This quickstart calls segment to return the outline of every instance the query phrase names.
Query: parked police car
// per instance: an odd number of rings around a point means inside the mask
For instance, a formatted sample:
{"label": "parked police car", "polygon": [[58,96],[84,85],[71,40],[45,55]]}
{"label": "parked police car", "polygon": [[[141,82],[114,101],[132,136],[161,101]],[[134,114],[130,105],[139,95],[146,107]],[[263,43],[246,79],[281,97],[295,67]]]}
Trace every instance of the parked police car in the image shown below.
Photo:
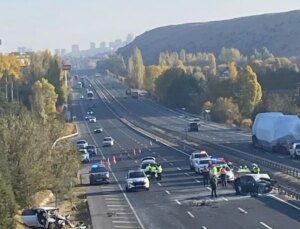
{"label": "parked police car", "polygon": [[90,175],[89,176],[90,185],[105,183],[110,183],[109,180],[109,172],[105,166],[106,165],[100,164],[95,164],[91,166],[91,170],[89,172]]}

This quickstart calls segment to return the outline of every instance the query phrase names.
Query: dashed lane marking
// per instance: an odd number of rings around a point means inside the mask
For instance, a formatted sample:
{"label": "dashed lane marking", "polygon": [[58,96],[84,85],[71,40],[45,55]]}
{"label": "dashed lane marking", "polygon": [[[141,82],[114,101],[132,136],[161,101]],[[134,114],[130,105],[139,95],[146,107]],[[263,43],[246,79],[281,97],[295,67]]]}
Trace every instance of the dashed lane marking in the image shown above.
{"label": "dashed lane marking", "polygon": [[173,166],[173,163],[168,163],[172,166]]}
{"label": "dashed lane marking", "polygon": [[222,196],[221,198],[226,201],[228,201],[228,199]]}
{"label": "dashed lane marking", "polygon": [[201,181],[197,179],[194,180],[198,183],[201,183]]}
{"label": "dashed lane marking", "polygon": [[207,187],[205,188],[211,191],[211,188],[209,187]]}
{"label": "dashed lane marking", "polygon": [[162,186],[161,183],[157,182],[158,187],[159,186]]}
{"label": "dashed lane marking", "polygon": [[183,170],[181,168],[177,167],[177,170],[180,170],[178,171]]}
{"label": "dashed lane marking", "polygon": [[190,176],[190,174],[189,173],[185,173],[186,176]]}
{"label": "dashed lane marking", "polygon": [[187,211],[187,215],[188,213],[192,218],[196,217],[189,211]]}
{"label": "dashed lane marking", "polygon": [[130,224],[135,224],[138,222],[132,221],[112,221],[112,223],[118,223],[121,224],[119,223]]}
{"label": "dashed lane marking", "polygon": [[207,227],[206,226],[202,226],[202,229],[207,229]]}
{"label": "dashed lane marking", "polygon": [[138,163],[136,159],[134,162],[137,163]]}
{"label": "dashed lane marking", "polygon": [[167,161],[167,159],[165,158],[162,159],[165,161]]}
{"label": "dashed lane marking", "polygon": [[155,154],[157,153],[153,151],[152,153]]}
{"label": "dashed lane marking", "polygon": [[181,204],[176,198],[175,202],[179,205],[181,205]]}
{"label": "dashed lane marking", "polygon": [[260,222],[261,225],[268,229],[272,229],[273,228],[269,226],[263,222]]}
{"label": "dashed lane marking", "polygon": [[164,191],[169,195],[170,195],[170,192],[167,190]]}
{"label": "dashed lane marking", "polygon": [[239,207],[238,210],[242,213],[247,214],[248,212],[243,209]]}

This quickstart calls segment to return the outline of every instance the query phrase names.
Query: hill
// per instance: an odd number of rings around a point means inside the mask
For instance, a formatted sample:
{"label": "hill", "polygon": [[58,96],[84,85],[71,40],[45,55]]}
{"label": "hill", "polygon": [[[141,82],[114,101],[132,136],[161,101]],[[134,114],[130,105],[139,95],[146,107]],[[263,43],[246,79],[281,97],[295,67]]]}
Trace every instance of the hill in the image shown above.
{"label": "hill", "polygon": [[255,48],[267,47],[271,52],[277,56],[300,56],[300,10],[287,12],[259,15],[239,18],[221,21],[198,23],[193,23],[177,25],[173,25],[157,28],[146,32],[137,37],[134,41],[124,47],[119,49],[118,53],[122,54],[126,59],[130,56],[134,47],[139,47],[142,51],[145,65],[158,64],[159,53],[163,51],[180,51],[182,48],[191,53],[202,52],[212,52],[219,56],[222,47],[231,48],[231,47],[239,49],[243,55],[251,55]]}

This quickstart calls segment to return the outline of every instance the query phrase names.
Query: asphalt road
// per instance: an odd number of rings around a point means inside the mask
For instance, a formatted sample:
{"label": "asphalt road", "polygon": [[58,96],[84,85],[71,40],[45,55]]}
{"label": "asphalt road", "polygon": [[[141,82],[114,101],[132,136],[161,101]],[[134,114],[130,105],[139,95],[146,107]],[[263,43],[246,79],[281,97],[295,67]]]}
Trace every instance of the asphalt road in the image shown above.
{"label": "asphalt road", "polygon": [[[111,162],[111,184],[105,185],[87,186],[87,195],[94,229],[125,228],[145,228],[149,229],[166,228],[217,228],[280,228],[284,227],[297,229],[300,225],[300,215],[298,210],[270,196],[266,196],[258,198],[242,197],[235,196],[233,190],[230,186],[226,189],[218,188],[218,198],[211,199],[209,187],[203,187],[202,178],[189,171],[188,160],[186,153],[154,142],[150,145],[150,140],[131,130],[122,123],[109,111],[104,103],[98,99],[91,101],[78,99],[83,90],[74,92],[74,99],[73,111],[76,116],[76,123],[80,134],[79,139],[85,139],[90,143],[98,146],[98,155],[91,158],[91,164],[104,159]],[[147,155],[156,156],[164,169],[162,182],[151,182],[150,191],[144,191],[128,193],[123,192],[125,176],[129,169],[138,168],[140,159]],[[96,104],[95,115],[98,119],[96,124],[84,121],[84,113],[91,104]],[[116,141],[116,145],[112,147],[101,148],[102,141],[105,136],[112,136]],[[86,184],[90,164],[85,164],[81,170],[82,182]],[[98,134],[93,134],[92,129],[97,126],[104,127],[104,133]],[[141,153],[133,153],[134,148],[141,149]],[[117,163],[113,164],[113,156],[117,158]]]}
{"label": "asphalt road", "polygon": [[251,133],[237,128],[229,128],[215,123],[200,121],[201,124],[199,132],[189,133],[186,132],[187,124],[191,121],[191,117],[186,118],[177,112],[164,107],[145,98],[141,97],[138,99],[133,99],[125,95],[125,86],[115,79],[106,76],[95,80],[98,84],[101,80],[102,85],[111,92],[118,101],[131,112],[149,122],[174,131],[181,132],[207,142],[211,142],[219,145],[227,147],[227,152],[229,147],[229,149],[238,150],[255,155],[296,168],[300,168],[300,160],[292,159],[287,155],[273,153],[258,149],[254,149],[251,144]]}

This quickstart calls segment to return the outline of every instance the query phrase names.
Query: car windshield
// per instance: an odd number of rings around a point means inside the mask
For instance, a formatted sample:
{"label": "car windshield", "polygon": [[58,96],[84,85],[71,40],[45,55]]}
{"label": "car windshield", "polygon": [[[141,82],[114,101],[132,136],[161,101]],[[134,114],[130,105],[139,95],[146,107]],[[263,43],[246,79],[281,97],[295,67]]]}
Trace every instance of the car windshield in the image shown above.
{"label": "car windshield", "polygon": [[107,169],[103,166],[98,166],[100,167],[95,167],[91,168],[91,172],[93,173],[102,172],[107,172]]}
{"label": "car windshield", "polygon": [[79,153],[82,154],[86,154],[87,153],[86,150],[79,150]]}
{"label": "car windshield", "polygon": [[154,160],[154,158],[152,157],[146,157],[142,159],[142,161],[149,160]]}
{"label": "car windshield", "polygon": [[84,140],[81,140],[77,141],[77,144],[85,144],[87,142]]}
{"label": "car windshield", "polygon": [[105,139],[104,137],[104,141],[111,141],[113,139],[109,137],[106,137]]}
{"label": "car windshield", "polygon": [[203,154],[205,153],[201,154],[203,153],[198,153],[194,155],[194,158],[200,158],[207,157],[207,154]]}
{"label": "car windshield", "polygon": [[93,145],[89,145],[85,148],[88,149],[95,149],[95,146]]}
{"label": "car windshield", "polygon": [[210,160],[200,160],[199,163],[202,164],[209,164],[210,162]]}
{"label": "car windshield", "polygon": [[135,171],[137,172],[133,172],[129,173],[129,176],[127,177],[132,178],[138,178],[145,177],[145,174],[144,173],[140,171]]}

